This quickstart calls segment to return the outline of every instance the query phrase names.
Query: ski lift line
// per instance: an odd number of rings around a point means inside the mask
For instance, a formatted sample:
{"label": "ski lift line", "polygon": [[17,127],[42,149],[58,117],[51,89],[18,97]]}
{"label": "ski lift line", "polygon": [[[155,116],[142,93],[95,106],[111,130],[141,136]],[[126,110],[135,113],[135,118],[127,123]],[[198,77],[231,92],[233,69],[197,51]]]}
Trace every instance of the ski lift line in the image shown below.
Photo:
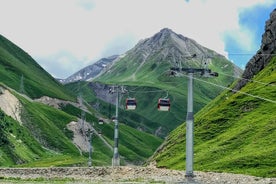
{"label": "ski lift line", "polygon": [[241,77],[234,76],[222,73],[218,72],[220,75],[223,75],[231,77],[238,79],[242,79],[250,82],[253,82],[264,85],[265,86],[276,86],[276,85],[262,82],[254,80],[248,79]]}
{"label": "ski lift line", "polygon": [[[275,84],[271,84],[255,80],[243,78],[244,77],[240,77],[226,74],[225,73],[217,72],[218,74],[234,78],[238,79],[242,79],[250,82],[253,82],[261,84],[265,86],[274,86],[272,87],[276,86]],[[177,82],[163,82],[166,83],[173,83],[171,84],[175,83],[179,83]]]}
{"label": "ski lift line", "polygon": [[[266,98],[254,95],[244,92],[236,90],[220,85],[216,84],[211,82],[205,81],[204,80],[193,77],[193,79],[209,84],[225,89],[227,89],[227,90],[236,92],[242,94],[253,97],[254,98],[256,98],[266,101],[273,103],[275,103],[276,105],[276,101]],[[188,75],[184,75],[187,77],[188,77]]]}

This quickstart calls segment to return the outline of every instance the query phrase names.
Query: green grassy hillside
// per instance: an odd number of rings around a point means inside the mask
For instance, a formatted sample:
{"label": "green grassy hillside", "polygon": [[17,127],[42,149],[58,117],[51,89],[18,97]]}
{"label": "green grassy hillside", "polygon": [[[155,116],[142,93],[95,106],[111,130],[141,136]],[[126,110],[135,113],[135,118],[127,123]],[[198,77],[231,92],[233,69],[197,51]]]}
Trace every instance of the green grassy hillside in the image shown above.
{"label": "green grassy hillside", "polygon": [[[161,144],[163,140],[157,137],[152,135],[135,129],[128,126],[121,120],[119,120],[119,152],[126,162],[129,162],[137,164],[141,164],[154,153],[155,149]],[[86,114],[86,121],[90,122],[96,130],[102,134],[101,136],[105,138],[108,143],[113,147],[114,135],[114,126],[113,122],[108,118],[102,126],[98,122],[98,118],[91,114]],[[81,112],[78,108],[68,105],[61,108],[66,112],[72,115],[76,116],[80,116]],[[121,163],[124,164],[124,161]],[[110,161],[112,160],[107,160]]]}
{"label": "green grassy hillside", "polygon": [[[78,149],[72,142],[73,132],[67,129],[67,124],[73,121],[77,121],[81,114],[81,110],[71,105],[62,106],[62,111],[37,102],[31,102],[20,96],[16,95],[23,107],[21,115],[22,125],[10,117],[6,115],[1,111],[0,116],[1,125],[0,130],[1,134],[0,141],[1,146],[0,149],[1,155],[0,166],[20,166],[24,167],[45,166],[72,166],[72,165],[87,166],[88,152],[81,155]],[[161,144],[162,139],[156,137],[146,133],[136,130],[125,125],[120,125],[120,141],[119,152],[122,157],[122,164],[131,163],[141,164],[149,157],[153,154],[154,150]],[[92,159],[93,165],[111,165],[111,159],[113,155],[113,151],[108,148],[97,135],[93,135],[93,144],[94,150]],[[90,123],[99,132],[101,132],[103,137],[108,141],[110,145],[113,145],[114,124],[110,123],[102,125],[98,125],[98,119],[92,113],[86,113],[86,121]]]}
{"label": "green grassy hillside", "polygon": [[[218,97],[196,114],[195,118],[194,139],[195,137],[194,158],[194,170],[241,173],[265,177],[276,177],[276,116],[275,112],[276,106],[276,58],[274,57],[266,67],[253,78],[254,81],[250,82],[238,92],[234,93],[227,90],[222,93]],[[176,129],[169,135],[162,148],[154,155],[153,160],[156,160],[159,167],[166,167],[174,169],[185,169],[185,123]],[[261,85],[259,82],[266,83]]]}
{"label": "green grassy hillside", "polygon": [[76,118],[63,112],[39,103],[31,102],[20,96],[17,96],[23,106],[21,115],[22,123],[21,124],[5,114],[1,110],[1,140],[2,144],[0,150],[2,154],[0,165],[3,166],[11,166],[17,164],[24,164],[32,162],[56,155],[57,156],[64,154],[70,154],[76,156],[80,155],[77,149],[72,143],[70,139],[64,134],[63,129],[67,123],[76,119]]}
{"label": "green grassy hillside", "polygon": [[[32,98],[38,98],[43,96],[47,96],[72,101],[76,101],[76,95],[59,83],[33,60],[28,54],[5,38],[0,35],[0,79],[1,89],[7,89],[11,88],[14,90],[8,90],[19,100],[20,104],[19,108],[22,124],[8,116],[2,111],[0,111],[0,119],[1,123],[0,130],[0,152],[1,156],[0,161],[0,166],[20,166],[24,167],[43,166],[87,166],[88,153],[80,153],[79,149],[73,144],[72,140],[74,135],[72,131],[67,129],[67,124],[80,118],[81,110],[71,105],[64,105],[60,110],[28,99],[18,93],[24,94]],[[126,126],[122,126],[120,130],[120,153],[122,156],[122,162],[141,163],[147,159],[161,143],[162,139],[153,136],[148,134]],[[93,155],[93,165],[111,165],[111,160],[113,153],[102,141],[98,136],[93,136],[93,143],[94,150]],[[86,120],[98,130],[102,128],[106,130],[102,136],[113,146],[113,126],[110,124],[99,127],[97,123],[98,119],[94,114],[99,114],[91,107],[87,106],[89,111],[86,114]],[[4,104],[0,104],[1,110]],[[137,145],[143,145],[138,148]]]}
{"label": "green grassy hillside", "polygon": [[74,101],[76,100],[73,95],[68,91],[58,82],[40,66],[34,61],[32,57],[25,52],[20,48],[2,36],[0,34],[0,81],[11,88],[22,93],[23,93],[32,98],[38,98],[43,96],[47,96]]}
{"label": "green grassy hillside", "polygon": [[[132,125],[134,127],[142,127],[147,131],[154,134],[159,127],[162,127],[162,131],[159,136],[164,137],[172,130],[179,125],[185,120],[187,99],[187,77],[185,74],[179,77],[171,76],[170,73],[170,64],[166,62],[158,62],[153,59],[148,61],[141,67],[137,71],[136,61],[127,55],[121,60],[115,63],[113,67],[107,72],[95,80],[101,83],[110,84],[116,84],[125,86],[129,93],[123,95],[121,102],[122,107],[121,116],[120,118],[124,118],[125,122]],[[219,73],[224,73],[227,75],[221,75],[217,78],[201,79],[225,86],[230,84],[234,81],[234,77],[228,77],[234,75],[234,66],[223,57],[216,57],[210,63],[208,67]],[[218,95],[223,90],[219,88],[214,88],[209,85],[198,81],[194,81],[194,109],[196,113],[198,111]],[[158,99],[166,97],[167,95],[171,102],[171,108],[170,112],[157,112],[157,105]],[[135,97],[137,101],[137,110],[130,112],[126,112],[123,108],[126,97]],[[87,101],[91,103],[96,103],[96,101],[88,100]],[[90,94],[93,95],[90,89]],[[200,77],[198,73],[197,77]]]}

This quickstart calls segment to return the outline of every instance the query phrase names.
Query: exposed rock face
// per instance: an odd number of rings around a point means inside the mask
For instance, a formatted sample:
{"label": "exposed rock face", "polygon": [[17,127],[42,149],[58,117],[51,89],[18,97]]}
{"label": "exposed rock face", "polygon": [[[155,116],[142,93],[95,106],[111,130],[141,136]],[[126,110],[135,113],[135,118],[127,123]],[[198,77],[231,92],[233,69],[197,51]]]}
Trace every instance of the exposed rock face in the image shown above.
{"label": "exposed rock face", "polygon": [[[106,102],[110,103],[114,105],[116,104],[116,93],[110,93],[110,89],[113,87],[110,85],[108,85],[96,82],[90,82],[89,85],[93,90],[95,93],[97,98],[98,98]],[[93,107],[96,108],[97,110],[97,107]]]}
{"label": "exposed rock face", "polygon": [[10,116],[15,120],[21,123],[22,123],[21,118],[21,108],[22,106],[20,102],[9,90],[5,89],[0,86],[0,109],[6,113],[6,114]]}
{"label": "exposed rock face", "polygon": [[264,34],[262,36],[262,41],[260,49],[257,51],[256,55],[253,56],[247,64],[244,72],[242,78],[246,78],[240,80],[235,87],[234,90],[239,90],[244,86],[245,86],[247,82],[251,79],[268,64],[272,57],[275,56],[276,52],[276,9],[274,9],[272,13],[270,15],[270,19],[266,21],[265,30]]}
{"label": "exposed rock face", "polygon": [[[127,53],[134,58],[138,58],[138,61],[142,62],[150,58],[155,58],[155,60],[160,62],[164,61],[172,63],[174,65],[178,65],[180,62],[188,66],[190,61],[185,58],[191,57],[195,55],[199,58],[205,58],[217,56],[224,57],[202,46],[192,39],[191,39],[180,34],[178,34],[167,28],[164,28],[157,33],[153,36],[149,38],[142,40],[132,49]],[[199,62],[196,64],[200,65],[202,64],[200,59],[197,61],[193,60],[192,63]]]}
{"label": "exposed rock face", "polygon": [[70,122],[66,127],[74,133],[73,142],[77,147],[80,151],[81,154],[83,152],[81,151],[88,152],[89,152],[89,143],[90,145],[89,138],[89,133],[92,129],[92,126],[88,123],[85,121],[79,120],[79,122]]}

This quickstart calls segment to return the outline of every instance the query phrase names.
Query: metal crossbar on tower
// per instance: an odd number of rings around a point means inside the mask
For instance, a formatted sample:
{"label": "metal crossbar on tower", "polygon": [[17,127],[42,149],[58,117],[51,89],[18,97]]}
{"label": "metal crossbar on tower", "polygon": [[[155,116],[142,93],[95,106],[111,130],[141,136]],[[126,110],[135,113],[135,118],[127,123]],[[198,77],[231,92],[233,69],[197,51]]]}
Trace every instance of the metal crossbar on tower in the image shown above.
{"label": "metal crossbar on tower", "polygon": [[[193,170],[193,159],[194,152],[193,145],[193,141],[194,135],[193,137],[194,123],[193,102],[193,77],[194,73],[199,73],[204,77],[217,77],[219,73],[213,72],[209,69],[205,68],[185,68],[173,67],[172,69],[171,67],[172,73],[177,72],[186,72],[188,75],[188,88],[187,105],[186,126],[186,173],[185,177],[188,178],[192,178],[194,177]],[[193,58],[197,55],[193,55],[193,57],[189,57],[189,58]]]}

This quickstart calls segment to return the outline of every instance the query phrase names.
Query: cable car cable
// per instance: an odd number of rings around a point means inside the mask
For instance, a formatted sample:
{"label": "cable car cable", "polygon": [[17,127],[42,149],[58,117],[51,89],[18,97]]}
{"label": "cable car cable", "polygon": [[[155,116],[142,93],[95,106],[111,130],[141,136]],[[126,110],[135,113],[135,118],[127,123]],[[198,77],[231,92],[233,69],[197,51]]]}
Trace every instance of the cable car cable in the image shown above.
{"label": "cable car cable", "polygon": [[[253,95],[249,93],[244,92],[237,90],[232,89],[228,87],[227,87],[217,84],[210,82],[197,78],[193,77],[193,79],[209,84],[214,85],[214,86],[229,90],[230,91],[236,92],[242,94],[253,97],[254,98],[260,99],[266,101],[273,103],[275,103],[276,105],[276,101],[270,99],[255,95]],[[188,75],[184,75],[187,77],[188,77]]]}
{"label": "cable car cable", "polygon": [[238,77],[226,74],[218,72],[220,75],[228,76],[233,78],[247,80],[245,81],[253,82],[264,85],[265,86],[276,86],[276,85],[263,82],[255,80],[243,78],[244,77]]}

